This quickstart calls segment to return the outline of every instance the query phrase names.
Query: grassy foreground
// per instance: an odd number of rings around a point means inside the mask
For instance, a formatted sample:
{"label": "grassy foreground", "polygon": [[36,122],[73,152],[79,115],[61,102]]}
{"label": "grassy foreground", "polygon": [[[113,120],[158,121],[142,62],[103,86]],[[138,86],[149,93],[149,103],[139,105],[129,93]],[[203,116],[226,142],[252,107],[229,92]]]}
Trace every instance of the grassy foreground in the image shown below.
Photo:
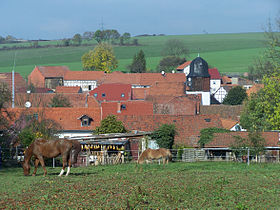
{"label": "grassy foreground", "polygon": [[21,168],[0,169],[0,208],[6,209],[27,208],[35,209],[72,208],[83,208],[87,209],[99,208],[103,209],[120,208],[154,209],[158,208],[165,209],[183,208],[200,209],[210,208],[219,209],[244,209],[248,208],[259,209],[275,209],[280,207],[280,164],[261,164],[248,166],[241,163],[229,163],[206,162],[202,163],[172,163],[164,167],[161,165],[143,165],[142,169],[138,168],[136,170],[135,164],[128,164],[112,166],[105,166],[73,168],[69,177],[58,177],[61,168],[48,168],[48,177],[42,177],[43,171],[39,168],[37,177],[24,177]]}

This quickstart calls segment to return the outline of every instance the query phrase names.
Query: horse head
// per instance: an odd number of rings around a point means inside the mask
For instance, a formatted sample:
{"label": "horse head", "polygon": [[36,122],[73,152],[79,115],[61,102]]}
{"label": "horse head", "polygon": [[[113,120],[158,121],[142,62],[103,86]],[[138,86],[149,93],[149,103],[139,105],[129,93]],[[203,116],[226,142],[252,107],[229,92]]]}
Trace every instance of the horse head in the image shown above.
{"label": "horse head", "polygon": [[25,160],[22,164],[23,169],[24,171],[24,175],[27,176],[29,175],[30,171],[30,166]]}

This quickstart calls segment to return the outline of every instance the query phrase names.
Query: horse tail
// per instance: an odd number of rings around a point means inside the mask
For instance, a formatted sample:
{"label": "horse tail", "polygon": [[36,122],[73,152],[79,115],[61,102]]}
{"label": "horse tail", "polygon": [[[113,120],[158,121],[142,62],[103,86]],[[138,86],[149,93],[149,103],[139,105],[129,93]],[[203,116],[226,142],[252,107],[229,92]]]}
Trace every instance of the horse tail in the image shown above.
{"label": "horse tail", "polygon": [[75,164],[77,161],[78,154],[79,154],[81,150],[81,146],[79,142],[75,140],[73,140],[72,148],[71,152],[72,150],[72,164]]}

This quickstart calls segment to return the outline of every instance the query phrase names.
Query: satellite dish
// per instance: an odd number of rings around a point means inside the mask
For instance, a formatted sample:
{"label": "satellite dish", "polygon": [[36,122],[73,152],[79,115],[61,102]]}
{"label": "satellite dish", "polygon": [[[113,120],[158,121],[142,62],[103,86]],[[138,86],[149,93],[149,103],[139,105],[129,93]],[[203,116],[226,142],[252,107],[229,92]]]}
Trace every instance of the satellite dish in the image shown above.
{"label": "satellite dish", "polygon": [[26,109],[27,108],[30,108],[31,106],[31,102],[27,101],[25,104]]}

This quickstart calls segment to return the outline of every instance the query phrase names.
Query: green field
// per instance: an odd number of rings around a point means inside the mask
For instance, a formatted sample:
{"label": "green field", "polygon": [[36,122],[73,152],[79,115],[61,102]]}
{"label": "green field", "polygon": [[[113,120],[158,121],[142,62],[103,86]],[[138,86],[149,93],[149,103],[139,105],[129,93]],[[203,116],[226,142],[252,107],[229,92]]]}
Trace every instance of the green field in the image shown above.
{"label": "green field", "polygon": [[[166,41],[169,39],[179,39],[183,41],[190,51],[190,55],[188,60],[194,59],[199,51],[201,57],[205,59],[211,67],[217,67],[221,73],[240,73],[248,71],[248,66],[252,64],[253,60],[263,52],[265,48],[265,40],[264,33],[241,33],[239,34],[208,34],[200,35],[160,36],[137,37],[139,46],[115,46],[114,49],[116,56],[119,62],[119,66],[117,70],[126,71],[126,66],[131,63],[133,57],[141,48],[144,52],[146,57],[148,71],[154,71],[162,57],[162,50]],[[16,52],[16,66],[15,71],[20,73],[25,77],[32,71],[35,65],[67,65],[72,70],[82,70],[81,57],[84,53],[93,48],[96,43],[94,41],[86,43],[94,44],[91,46],[85,46],[55,47],[31,49],[5,50],[0,51],[0,72],[9,72],[13,69],[14,58]],[[39,42],[40,45],[44,45],[48,44],[55,45],[60,41],[50,41],[48,42]]]}
{"label": "green field", "polygon": [[143,165],[142,169],[136,168],[134,164],[82,167],[72,169],[71,174],[67,177],[58,177],[61,168],[48,168],[48,176],[42,177],[43,171],[40,167],[36,177],[24,177],[23,172],[21,168],[5,168],[0,170],[0,209],[7,209],[113,209],[173,209],[177,208],[182,209],[279,209],[280,205],[280,164],[252,164],[248,166],[244,163],[222,162],[208,162],[184,163],[176,162],[165,166],[153,164],[149,165]]}

